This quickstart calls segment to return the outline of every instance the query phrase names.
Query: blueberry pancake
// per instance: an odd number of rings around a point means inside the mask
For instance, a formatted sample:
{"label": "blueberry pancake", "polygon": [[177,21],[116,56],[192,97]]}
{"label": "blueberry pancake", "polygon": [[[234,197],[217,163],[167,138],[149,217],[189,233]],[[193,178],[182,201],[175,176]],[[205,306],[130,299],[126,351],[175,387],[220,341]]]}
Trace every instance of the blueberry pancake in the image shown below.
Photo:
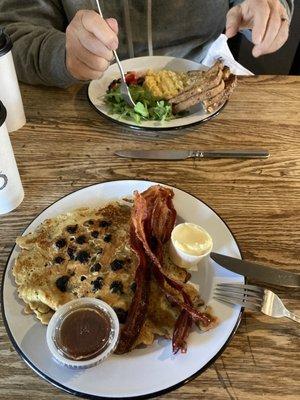
{"label": "blueberry pancake", "polygon": [[[33,232],[25,236],[19,237],[16,241],[21,250],[13,269],[13,274],[18,287],[18,295],[26,304],[25,313],[35,313],[37,317],[42,323],[47,324],[56,309],[67,302],[79,297],[93,297],[98,298],[106,302],[114,308],[118,316],[120,323],[124,323],[136,288],[135,279],[135,274],[138,264],[137,254],[131,249],[129,233],[131,220],[131,207],[122,203],[114,202],[97,209],[80,209],[46,220]],[[171,338],[175,323],[180,311],[169,303],[153,279],[150,286],[149,305],[146,320],[134,347],[140,344],[150,345],[157,335]],[[164,267],[167,274],[178,281],[185,282],[188,277],[186,271],[173,265],[168,256],[169,252],[165,251],[165,257]],[[194,306],[201,310],[204,306],[195,288],[190,283],[185,283],[185,287],[193,300]]]}

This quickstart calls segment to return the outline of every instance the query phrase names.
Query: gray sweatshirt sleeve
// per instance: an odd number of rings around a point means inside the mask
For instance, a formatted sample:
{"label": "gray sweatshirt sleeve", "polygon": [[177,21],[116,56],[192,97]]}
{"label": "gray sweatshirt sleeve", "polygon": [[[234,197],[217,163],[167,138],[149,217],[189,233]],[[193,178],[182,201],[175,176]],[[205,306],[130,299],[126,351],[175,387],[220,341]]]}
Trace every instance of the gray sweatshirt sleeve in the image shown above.
{"label": "gray sweatshirt sleeve", "polygon": [[62,87],[67,87],[78,81],[71,76],[66,69],[65,60],[65,29],[67,25],[67,21],[60,0],[28,0],[24,1],[16,0],[0,0],[0,24],[10,36],[13,42],[13,56],[18,78],[25,83]]}
{"label": "gray sweatshirt sleeve", "polygon": [[281,2],[285,7],[287,11],[289,18],[290,20],[293,14],[294,8],[294,0],[280,0]]}

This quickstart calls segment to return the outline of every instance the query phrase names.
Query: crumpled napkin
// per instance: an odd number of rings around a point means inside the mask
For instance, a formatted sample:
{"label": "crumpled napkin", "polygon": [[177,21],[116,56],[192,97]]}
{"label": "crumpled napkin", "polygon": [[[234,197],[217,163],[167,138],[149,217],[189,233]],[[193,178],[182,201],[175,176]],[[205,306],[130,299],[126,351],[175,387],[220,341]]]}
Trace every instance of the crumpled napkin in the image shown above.
{"label": "crumpled napkin", "polygon": [[237,75],[252,75],[254,74],[245,68],[235,60],[228,46],[227,41],[228,39],[226,35],[222,34],[212,43],[202,63],[204,65],[209,67],[213,65],[216,60],[221,58],[224,62],[224,64],[230,68],[231,72]]}

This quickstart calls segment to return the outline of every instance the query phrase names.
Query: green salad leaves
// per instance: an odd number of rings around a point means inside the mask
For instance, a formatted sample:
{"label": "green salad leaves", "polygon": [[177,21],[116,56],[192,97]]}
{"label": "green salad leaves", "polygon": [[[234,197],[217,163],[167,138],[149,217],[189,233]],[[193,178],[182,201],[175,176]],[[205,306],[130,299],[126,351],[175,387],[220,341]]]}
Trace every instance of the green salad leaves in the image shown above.
{"label": "green salad leaves", "polygon": [[118,86],[108,91],[105,96],[105,101],[109,106],[110,113],[117,114],[122,118],[132,119],[137,123],[148,120],[153,120],[162,121],[169,120],[176,117],[172,113],[172,107],[166,100],[157,100],[143,87],[139,85],[130,85],[129,87],[132,98],[136,105],[133,109],[125,103],[120,92],[120,87]]}

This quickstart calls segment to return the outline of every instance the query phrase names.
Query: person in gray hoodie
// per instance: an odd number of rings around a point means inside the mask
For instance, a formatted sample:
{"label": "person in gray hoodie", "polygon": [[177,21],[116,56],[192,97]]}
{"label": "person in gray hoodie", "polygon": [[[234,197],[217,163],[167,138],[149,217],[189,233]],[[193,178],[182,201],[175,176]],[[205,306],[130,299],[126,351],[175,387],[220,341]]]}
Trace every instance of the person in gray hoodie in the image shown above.
{"label": "person in gray hoodie", "polygon": [[121,59],[148,54],[161,55],[169,55],[186,58],[201,62],[210,44],[226,29],[226,36],[233,37],[239,30],[252,29],[253,53],[255,57],[276,51],[284,44],[288,37],[289,23],[293,10],[293,0],[135,0],[104,0],[100,1],[104,19],[96,12],[96,2],[92,0],[0,0],[0,23],[13,40],[13,54],[18,76],[21,81],[33,84],[41,84],[60,87],[67,87],[77,82],[100,78],[113,59],[112,51],[117,49]]}

